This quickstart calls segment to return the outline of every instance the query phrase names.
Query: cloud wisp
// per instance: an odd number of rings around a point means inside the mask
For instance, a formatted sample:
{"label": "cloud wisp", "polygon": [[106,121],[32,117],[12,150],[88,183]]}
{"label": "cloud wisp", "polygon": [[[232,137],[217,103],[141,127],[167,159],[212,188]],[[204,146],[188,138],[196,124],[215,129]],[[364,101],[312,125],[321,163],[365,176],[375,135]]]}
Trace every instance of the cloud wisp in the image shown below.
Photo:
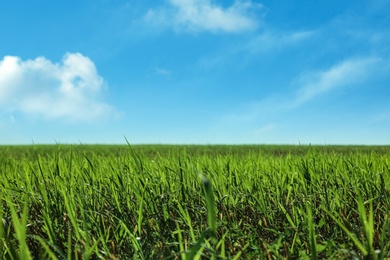
{"label": "cloud wisp", "polygon": [[149,23],[161,26],[162,25],[174,27],[174,30],[189,32],[199,32],[206,31],[215,33],[219,32],[234,33],[257,29],[258,25],[258,22],[255,17],[255,13],[262,9],[262,5],[254,3],[250,1],[235,1],[234,4],[226,8],[216,4],[211,0],[170,0],[168,7],[156,9],[150,9],[145,16],[145,20]]}
{"label": "cloud wisp", "polygon": [[282,32],[274,31],[270,30],[272,31],[267,31],[260,34],[254,37],[243,47],[243,51],[248,51],[254,54],[261,54],[278,50],[286,48],[292,46],[301,44],[313,37],[316,33],[316,31],[304,31]]}
{"label": "cloud wisp", "polygon": [[[245,104],[234,113],[230,113],[221,117],[221,124],[228,125],[244,125],[251,126],[257,122],[269,123],[269,127],[262,128],[255,130],[262,132],[279,124],[278,120],[281,116],[294,111],[312,101],[326,94],[331,95],[335,91],[359,85],[364,84],[385,74],[389,71],[389,61],[385,59],[370,56],[348,59],[335,64],[323,70],[305,72],[300,76],[290,82],[296,88],[292,91],[272,95],[251,103]],[[349,91],[354,91],[352,87]],[[269,121],[272,120],[272,125]]]}
{"label": "cloud wisp", "polygon": [[0,62],[0,106],[9,111],[18,111],[28,115],[32,115],[42,117],[46,119],[55,119],[59,118],[68,121],[93,121],[108,116],[113,113],[113,108],[107,104],[99,100],[104,88],[104,81],[99,75],[93,62],[88,58],[79,53],[67,53],[63,58],[62,63],[54,63],[43,57],[39,57],[33,60],[28,60],[24,61],[20,58],[15,56],[5,56]]}
{"label": "cloud wisp", "polygon": [[378,66],[381,62],[381,59],[374,57],[363,57],[365,58],[353,59],[349,59],[341,62],[324,71],[305,73],[294,83],[300,86],[297,91],[295,100],[292,106],[295,107],[307,102],[320,95],[335,89],[358,83],[364,81],[372,75],[372,73],[379,71]]}

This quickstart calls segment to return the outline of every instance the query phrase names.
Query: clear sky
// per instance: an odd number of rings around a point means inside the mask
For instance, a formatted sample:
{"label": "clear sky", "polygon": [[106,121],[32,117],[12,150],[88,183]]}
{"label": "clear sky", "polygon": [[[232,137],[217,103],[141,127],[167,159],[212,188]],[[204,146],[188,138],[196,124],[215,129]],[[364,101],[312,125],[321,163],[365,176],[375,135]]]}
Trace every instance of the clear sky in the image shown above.
{"label": "clear sky", "polygon": [[0,144],[65,143],[125,143],[124,135],[131,143],[242,144],[300,144],[390,144],[390,0],[318,1],[258,0],[165,0],[161,1],[139,0],[43,0],[37,1],[7,0],[0,2]]}

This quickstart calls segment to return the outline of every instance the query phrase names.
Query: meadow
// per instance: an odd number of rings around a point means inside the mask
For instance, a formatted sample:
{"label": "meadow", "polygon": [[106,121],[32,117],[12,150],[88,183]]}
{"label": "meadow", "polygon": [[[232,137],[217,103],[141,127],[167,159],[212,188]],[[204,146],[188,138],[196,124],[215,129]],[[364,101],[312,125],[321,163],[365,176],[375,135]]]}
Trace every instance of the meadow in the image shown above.
{"label": "meadow", "polygon": [[299,259],[390,259],[390,146],[288,146],[254,145],[231,146],[225,145],[182,146],[166,145],[56,145],[0,146],[0,219],[0,259]]}

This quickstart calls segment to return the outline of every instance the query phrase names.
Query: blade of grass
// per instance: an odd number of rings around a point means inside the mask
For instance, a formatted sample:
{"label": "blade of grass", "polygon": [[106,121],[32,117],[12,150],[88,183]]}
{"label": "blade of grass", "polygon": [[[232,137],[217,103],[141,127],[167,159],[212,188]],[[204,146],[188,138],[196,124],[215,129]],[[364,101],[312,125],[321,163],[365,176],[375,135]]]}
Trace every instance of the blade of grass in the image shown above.
{"label": "blade of grass", "polygon": [[27,244],[26,239],[27,227],[28,205],[28,199],[24,197],[23,210],[21,214],[21,219],[19,219],[17,211],[10,197],[8,197],[8,205],[10,209],[11,213],[12,221],[16,234],[17,239],[19,244],[19,254],[24,257],[22,258],[25,259],[32,259],[32,257]]}
{"label": "blade of grass", "polygon": [[202,181],[204,190],[205,200],[206,198],[207,217],[209,229],[213,242],[214,243],[216,243],[216,231],[217,227],[216,220],[216,209],[214,196],[212,187],[211,183],[208,178],[206,178],[203,174],[199,173],[199,175]]}
{"label": "blade of grass", "polygon": [[313,223],[312,209],[310,205],[308,203],[306,207],[307,213],[308,228],[309,234],[309,242],[311,255],[311,259],[315,260],[318,259],[317,250],[316,239],[314,221]]}
{"label": "blade of grass", "polygon": [[362,255],[367,255],[368,253],[368,252],[363,243],[357,238],[355,234],[350,231],[346,226],[342,224],[340,220],[337,219],[335,215],[326,209],[325,207],[321,206],[321,209],[327,213],[337,224],[348,236],[353,242],[358,249],[364,254]]}

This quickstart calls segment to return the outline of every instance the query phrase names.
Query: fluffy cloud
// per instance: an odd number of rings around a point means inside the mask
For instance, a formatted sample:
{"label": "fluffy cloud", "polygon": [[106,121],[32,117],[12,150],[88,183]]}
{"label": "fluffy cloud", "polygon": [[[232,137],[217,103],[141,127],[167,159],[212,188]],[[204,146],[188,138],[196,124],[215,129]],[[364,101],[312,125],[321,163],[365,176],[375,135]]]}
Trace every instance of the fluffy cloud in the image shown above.
{"label": "fluffy cloud", "polygon": [[251,1],[237,1],[232,5],[226,8],[224,8],[216,4],[211,0],[170,0],[170,8],[154,9],[149,10],[145,17],[146,21],[159,25],[173,26],[176,30],[196,32],[200,31],[223,32],[238,32],[255,29],[258,25],[258,23],[251,15],[252,12],[261,9],[261,5],[252,3]]}
{"label": "fluffy cloud", "polygon": [[32,60],[23,61],[19,57],[11,56],[5,56],[0,62],[0,107],[10,111],[20,111],[26,114],[36,115],[51,119],[54,118],[60,118],[71,121],[91,121],[102,117],[107,116],[113,112],[112,107],[98,100],[105,85],[103,80],[99,75],[93,62],[88,58],[79,53],[68,53],[63,58],[62,63],[53,63],[42,56]]}

